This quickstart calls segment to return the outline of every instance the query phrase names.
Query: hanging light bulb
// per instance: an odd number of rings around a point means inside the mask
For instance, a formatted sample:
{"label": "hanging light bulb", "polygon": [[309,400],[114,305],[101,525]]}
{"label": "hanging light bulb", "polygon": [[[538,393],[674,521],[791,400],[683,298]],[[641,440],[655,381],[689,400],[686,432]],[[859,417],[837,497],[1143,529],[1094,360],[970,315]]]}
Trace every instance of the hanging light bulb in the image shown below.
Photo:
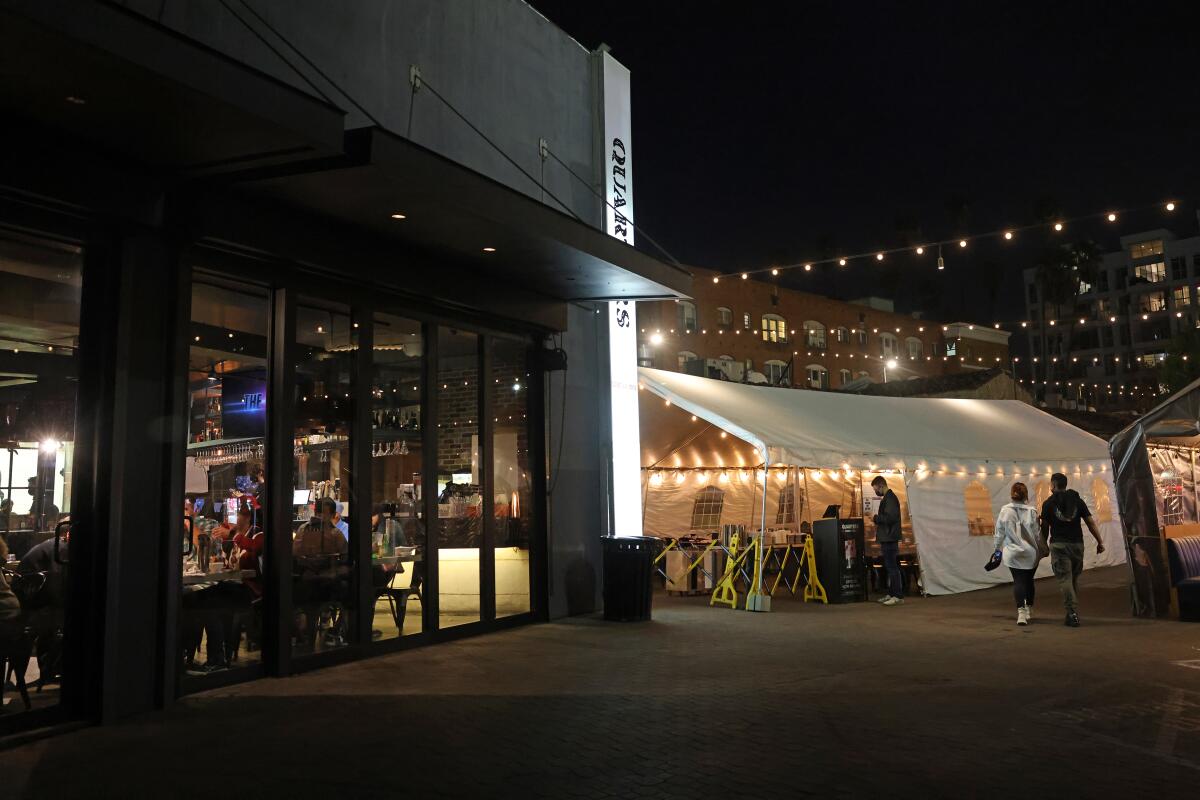
{"label": "hanging light bulb", "polygon": [[940,271],[945,269],[944,259],[942,253],[942,248],[940,244],[938,247],[937,268]]}

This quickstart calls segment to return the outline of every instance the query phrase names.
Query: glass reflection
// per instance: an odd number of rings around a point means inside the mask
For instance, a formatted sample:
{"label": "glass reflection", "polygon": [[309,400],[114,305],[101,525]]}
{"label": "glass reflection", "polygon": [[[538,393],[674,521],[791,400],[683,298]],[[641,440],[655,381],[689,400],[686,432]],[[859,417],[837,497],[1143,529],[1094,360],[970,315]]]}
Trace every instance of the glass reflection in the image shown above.
{"label": "glass reflection", "polygon": [[480,565],[479,552],[482,530],[482,496],[479,451],[479,343],[477,334],[441,327],[438,334],[437,388],[438,392],[437,451],[438,511],[437,530],[440,627],[447,627],[480,620]]}
{"label": "glass reflection", "polygon": [[359,511],[354,501],[350,444],[354,414],[355,351],[358,345],[357,327],[343,308],[323,307],[302,299],[296,314],[295,342],[297,353],[294,400],[296,410],[293,481],[293,652],[299,655],[344,647],[355,639],[354,616],[357,610],[350,517]]}
{"label": "glass reflection", "polygon": [[527,408],[529,370],[527,346],[521,341],[494,339],[491,352],[493,437],[494,526],[496,617],[510,616],[530,611],[530,574],[529,547],[534,509],[530,468],[530,448]]}
{"label": "glass reflection", "polygon": [[179,619],[182,665],[189,676],[201,676],[261,662],[263,525],[266,518],[263,460],[266,423],[268,304],[267,294],[202,276],[193,280],[190,325],[184,329],[189,341],[188,401],[188,438],[185,469],[185,495],[178,533],[184,538]]}
{"label": "glass reflection", "polygon": [[66,591],[68,587],[71,485],[78,364],[81,264],[79,249],[8,235],[0,240],[0,439],[5,445],[0,451],[0,715],[19,714],[56,705],[60,700]]}
{"label": "glass reflection", "polygon": [[374,600],[372,635],[375,639],[390,639],[422,632],[422,593],[426,536],[422,499],[422,469],[423,459],[421,406],[424,350],[420,323],[388,314],[377,314],[374,319],[374,341],[372,394],[372,496],[375,502],[371,522],[372,550],[371,576]]}

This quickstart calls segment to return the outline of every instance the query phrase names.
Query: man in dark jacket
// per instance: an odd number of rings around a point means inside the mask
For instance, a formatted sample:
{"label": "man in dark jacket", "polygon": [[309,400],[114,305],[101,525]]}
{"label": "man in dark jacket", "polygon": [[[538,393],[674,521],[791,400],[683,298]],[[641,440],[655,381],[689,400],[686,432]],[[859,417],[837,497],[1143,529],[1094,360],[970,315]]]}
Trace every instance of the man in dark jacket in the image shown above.
{"label": "man in dark jacket", "polygon": [[1085,523],[1096,542],[1096,552],[1101,555],[1105,550],[1102,537],[1085,502],[1075,490],[1068,489],[1068,480],[1066,474],[1056,473],[1051,476],[1051,494],[1042,505],[1040,518],[1043,549],[1049,549],[1052,568],[1063,596],[1066,611],[1065,626],[1079,627],[1078,606],[1078,581],[1084,566],[1084,543],[1081,523]]}
{"label": "man in dark jacket", "polygon": [[888,578],[888,594],[879,602],[889,606],[903,604],[904,584],[898,561],[899,543],[901,539],[901,511],[898,497],[889,489],[885,477],[876,476],[871,484],[876,496],[882,498],[873,519],[876,526],[876,541],[880,546],[885,568]]}

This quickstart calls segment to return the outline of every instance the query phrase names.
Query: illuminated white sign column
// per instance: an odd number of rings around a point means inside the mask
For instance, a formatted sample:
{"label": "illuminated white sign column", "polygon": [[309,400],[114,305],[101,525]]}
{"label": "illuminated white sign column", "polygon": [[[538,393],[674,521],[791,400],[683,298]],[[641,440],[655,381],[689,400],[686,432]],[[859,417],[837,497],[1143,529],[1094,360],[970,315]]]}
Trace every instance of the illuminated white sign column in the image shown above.
{"label": "illuminated white sign column", "polygon": [[[613,534],[617,536],[641,536],[642,530],[639,411],[638,396],[636,304],[632,301],[609,302],[608,317],[610,361],[611,403]],[[603,99],[603,150],[605,161],[606,232],[630,245],[634,243],[632,188],[632,166],[630,88],[630,72],[603,48],[599,54]]]}

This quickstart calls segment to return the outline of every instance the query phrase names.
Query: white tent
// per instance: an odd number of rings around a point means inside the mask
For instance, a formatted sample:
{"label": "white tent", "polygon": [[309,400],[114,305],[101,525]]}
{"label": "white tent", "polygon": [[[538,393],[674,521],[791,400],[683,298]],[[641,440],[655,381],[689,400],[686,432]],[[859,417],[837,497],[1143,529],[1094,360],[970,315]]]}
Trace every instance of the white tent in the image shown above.
{"label": "white tent", "polygon": [[[960,592],[1009,581],[1007,570],[985,572],[982,567],[991,551],[991,519],[1008,498],[1009,485],[1020,479],[1037,502],[1049,494],[1049,475],[1063,471],[1088,504],[1106,542],[1106,553],[1097,556],[1091,536],[1086,536],[1085,568],[1125,563],[1124,547],[1115,506],[1109,451],[1104,441],[1020,401],[960,399],[889,398],[752,386],[644,368],[639,371],[641,387],[664,401],[643,404],[642,431],[664,432],[643,459],[646,475],[647,534],[668,535],[672,531],[651,528],[657,496],[678,496],[687,481],[653,479],[653,472],[707,468],[723,470],[762,466],[797,468],[803,476],[839,474],[867,485],[874,474],[884,474],[906,502],[927,591],[933,594]],[[692,416],[747,443],[748,447],[680,430]],[[983,525],[969,523],[968,505],[980,507],[992,517]],[[1048,561],[1043,560],[1038,576],[1050,574]],[[685,532],[690,520],[679,519],[676,530]],[[705,440],[715,443],[708,449],[697,445]]]}

